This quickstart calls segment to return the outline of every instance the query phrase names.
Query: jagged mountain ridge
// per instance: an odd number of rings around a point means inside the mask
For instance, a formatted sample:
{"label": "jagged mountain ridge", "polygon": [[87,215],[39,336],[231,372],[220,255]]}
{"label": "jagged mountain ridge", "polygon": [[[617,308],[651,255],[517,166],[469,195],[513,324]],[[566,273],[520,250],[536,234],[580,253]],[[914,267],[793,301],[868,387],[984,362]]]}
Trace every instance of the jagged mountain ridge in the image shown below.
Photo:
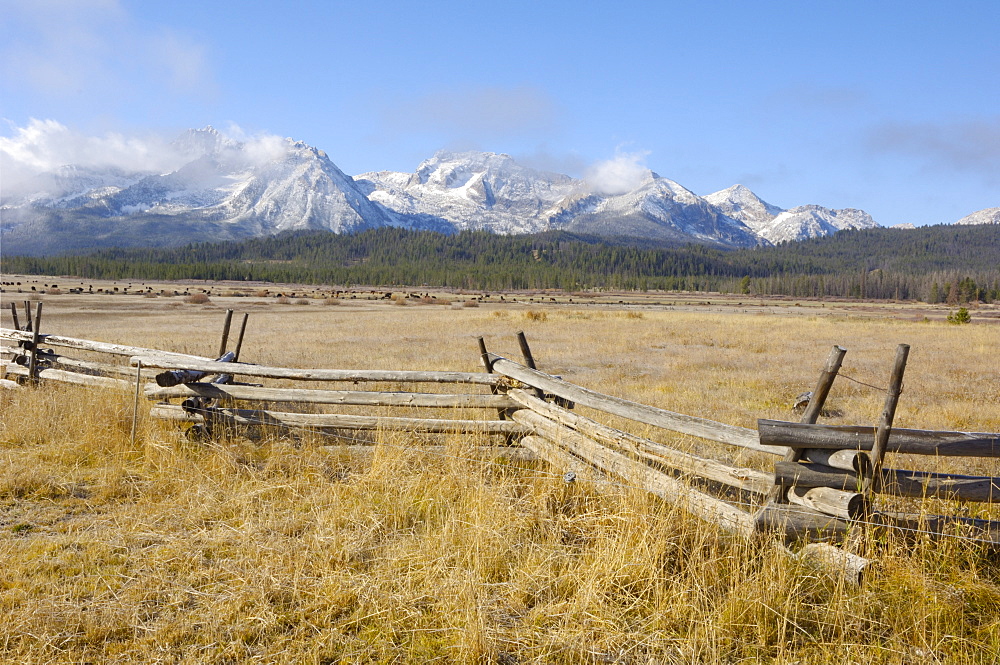
{"label": "jagged mountain ridge", "polygon": [[993,207],[974,212],[954,222],[957,225],[999,224],[1000,224],[1000,207]]}
{"label": "jagged mountain ridge", "polygon": [[476,228],[502,234],[563,230],[613,237],[636,237],[669,244],[701,243],[725,247],[747,247],[831,233],[840,228],[865,228],[876,223],[862,211],[834,211],[812,205],[786,211],[766,203],[741,184],[702,198],[673,181],[647,170],[625,191],[606,192],[586,180],[528,168],[507,155],[481,152],[440,152],[419,165],[414,173],[383,171],[351,177],[342,172],[323,151],[291,138],[251,144],[233,140],[210,127],[187,131],[172,143],[177,162],[164,172],[135,172],[68,165],[36,177],[25,193],[0,200],[0,231],[5,253],[44,254],[109,246],[169,246],[195,241],[238,239],[295,230],[326,230],[341,233],[386,225],[449,232]]}
{"label": "jagged mountain ridge", "polygon": [[42,254],[112,245],[133,246],[170,246],[194,241],[238,239],[293,230],[328,230],[339,233],[392,224],[396,218],[368,199],[351,177],[343,173],[323,151],[291,139],[253,147],[225,138],[210,126],[200,130],[190,130],[173,143],[181,165],[166,173],[108,171],[65,167],[57,173],[36,178],[36,189],[17,200],[1,201],[4,252]]}
{"label": "jagged mountain ridge", "polygon": [[384,172],[362,174],[355,179],[364,186],[372,200],[401,215],[435,216],[453,225],[457,229],[483,229],[498,233],[531,233],[557,229],[607,236],[627,236],[685,243],[692,242],[744,247],[760,244],[759,238],[742,223],[724,215],[701,198],[674,182],[650,171],[629,191],[618,194],[599,194],[586,181],[559,174],[538,171],[519,165],[508,154],[440,152],[421,164],[414,173]]}
{"label": "jagged mountain ridge", "polygon": [[829,235],[840,230],[872,228],[879,226],[868,213],[855,209],[831,209],[816,205],[805,205],[786,210],[765,202],[743,185],[737,185],[703,197],[728,215],[743,222],[759,236],[771,244],[801,240]]}

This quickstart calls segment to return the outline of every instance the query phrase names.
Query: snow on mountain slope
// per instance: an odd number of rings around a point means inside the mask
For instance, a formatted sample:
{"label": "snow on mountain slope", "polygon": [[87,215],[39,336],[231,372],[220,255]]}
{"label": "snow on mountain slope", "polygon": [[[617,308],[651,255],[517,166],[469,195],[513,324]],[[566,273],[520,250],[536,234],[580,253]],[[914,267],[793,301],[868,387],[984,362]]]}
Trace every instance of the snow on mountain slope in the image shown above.
{"label": "snow on mountain slope", "polygon": [[372,200],[403,216],[428,216],[446,221],[456,229],[483,229],[498,233],[530,233],[545,229],[545,212],[579,186],[580,182],[564,175],[538,171],[519,165],[509,155],[478,152],[441,152],[421,163],[413,174],[383,171],[359,175],[355,179]]}
{"label": "snow on mountain slope", "polygon": [[766,242],[774,244],[790,241],[796,241],[828,235],[840,230],[878,227],[877,223],[864,211],[853,209],[834,210],[815,205],[801,206],[786,210],[765,202],[745,186],[739,184],[703,197],[721,212],[746,224]]}
{"label": "snow on mountain slope", "polygon": [[365,186],[370,198],[399,214],[436,216],[460,229],[484,229],[499,233],[528,233],[557,229],[611,236],[629,236],[681,242],[704,242],[735,246],[752,246],[760,243],[749,228],[712,208],[707,202],[675,182],[648,172],[638,187],[622,195],[596,194],[585,180],[533,170],[519,165],[509,155],[477,152],[441,152],[420,165],[414,173],[381,172],[359,175],[356,180]]}
{"label": "snow on mountain slope", "polygon": [[861,210],[847,209],[834,210],[815,205],[805,205],[786,210],[778,215],[762,228],[758,230],[758,234],[773,244],[790,241],[796,241],[833,234],[840,230],[873,228],[879,226],[869,214]]}
{"label": "snow on mountain slope", "polygon": [[865,212],[805,206],[786,211],[767,203],[740,184],[702,198],[677,183],[635,164],[627,180],[609,188],[607,178],[577,178],[524,167],[508,155],[483,152],[440,152],[420,164],[414,173],[372,172],[352,178],[341,171],[323,151],[299,141],[270,136],[237,142],[210,127],[184,132],[155,161],[128,160],[146,170],[70,165],[43,172],[24,171],[16,196],[7,192],[0,202],[0,224],[5,252],[48,253],[104,246],[175,245],[194,241],[235,239],[302,229],[328,230],[339,233],[387,225],[452,232],[469,228],[505,234],[563,230],[606,236],[642,238],[676,244],[695,242],[727,247],[745,247],[825,235],[844,228],[865,228],[876,225]]}
{"label": "snow on mountain slope", "polygon": [[383,210],[370,201],[352,179],[341,171],[324,152],[300,142],[286,140],[285,155],[281,158],[254,165],[232,189],[233,193],[210,212],[216,212],[234,223],[258,223],[262,230],[269,233],[302,229],[325,229],[340,233],[389,224],[390,219]]}
{"label": "snow on mountain slope", "polygon": [[685,242],[701,242],[741,247],[757,246],[761,242],[753,231],[741,222],[721,213],[706,201],[675,182],[650,171],[638,187],[629,192],[614,196],[593,195],[562,202],[559,211],[552,216],[553,226],[573,231],[602,235],[622,235]]}
{"label": "snow on mountain slope", "polygon": [[[40,234],[54,234],[53,227],[64,229],[64,244],[81,249],[79,228],[99,226],[102,245],[111,242],[127,245],[236,238],[301,229],[324,229],[340,233],[394,223],[394,217],[373,201],[321,151],[296,140],[272,138],[243,144],[224,137],[211,127],[188,131],[172,144],[184,165],[167,173],[126,173],[66,167],[52,174],[40,174],[35,194],[4,203],[5,244],[14,252],[21,244],[38,252]],[[59,247],[60,237],[51,237],[44,247]]]}
{"label": "snow on mountain slope", "polygon": [[970,214],[953,223],[959,225],[997,224],[1000,224],[1000,207],[993,207],[984,209]]}
{"label": "snow on mountain slope", "polygon": [[774,218],[785,210],[764,201],[749,189],[740,183],[729,188],[702,197],[724,214],[741,222],[756,232],[762,231]]}

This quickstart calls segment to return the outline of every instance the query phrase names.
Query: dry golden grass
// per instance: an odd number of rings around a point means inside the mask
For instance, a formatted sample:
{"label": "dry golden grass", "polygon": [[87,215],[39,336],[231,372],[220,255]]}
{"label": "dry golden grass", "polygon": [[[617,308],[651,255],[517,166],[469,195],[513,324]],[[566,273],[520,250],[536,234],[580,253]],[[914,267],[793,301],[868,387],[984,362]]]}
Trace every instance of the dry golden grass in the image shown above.
{"label": "dry golden grass", "polygon": [[[952,539],[869,542],[878,566],[864,588],[849,587],[786,556],[772,542],[733,539],[631,487],[566,483],[543,463],[477,462],[468,449],[481,441],[442,436],[448,455],[420,453],[421,438],[403,433],[379,432],[377,452],[368,458],[333,454],[308,437],[195,443],[150,418],[144,402],[135,446],[131,441],[132,395],[47,386],[43,389],[0,393],[0,613],[2,662],[341,663],[366,662],[611,663],[995,663],[1000,657],[1000,565],[976,544]],[[491,351],[519,359],[515,331],[524,329],[540,368],[582,385],[671,410],[752,427],[758,417],[794,419],[788,408],[795,395],[811,388],[832,344],[848,347],[843,375],[884,387],[898,342],[913,345],[897,425],[1000,432],[1000,329],[992,325],[952,326],[891,318],[892,310],[824,315],[782,308],[770,313],[668,309],[484,304],[478,308],[393,307],[387,302],[342,301],[341,307],[282,307],[269,300],[213,298],[205,308],[131,295],[103,299],[45,295],[44,332],[212,356],[226,306],[251,313],[242,359],[285,366],[480,370],[475,337],[483,334]],[[839,378],[828,405],[842,414],[825,422],[874,423],[881,409],[882,392]],[[658,437],[676,445],[763,466],[774,460],[712,447],[686,437]],[[929,468],[1000,475],[996,462],[922,459]],[[998,519],[998,510],[972,506],[972,510]]]}

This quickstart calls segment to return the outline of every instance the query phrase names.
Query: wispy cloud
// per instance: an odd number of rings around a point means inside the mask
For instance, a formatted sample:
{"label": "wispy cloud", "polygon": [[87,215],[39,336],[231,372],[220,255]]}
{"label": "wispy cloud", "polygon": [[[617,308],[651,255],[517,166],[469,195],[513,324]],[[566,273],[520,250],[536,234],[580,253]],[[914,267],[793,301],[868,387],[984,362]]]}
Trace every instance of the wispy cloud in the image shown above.
{"label": "wispy cloud", "polygon": [[191,36],[163,30],[158,31],[139,25],[118,0],[0,0],[0,13],[4,18],[4,37],[0,52],[0,74],[9,86],[54,98],[107,95],[111,90],[120,94],[131,89],[130,83],[140,79],[146,85],[151,79],[174,92],[184,94],[211,94],[215,88],[205,46]]}
{"label": "wispy cloud", "polygon": [[538,88],[523,86],[519,87],[483,87],[464,89],[439,90],[410,100],[394,100],[383,112],[384,121],[390,131],[402,133],[419,132],[431,132],[443,134],[454,141],[472,141],[545,134],[555,128],[559,113],[556,104],[548,94]]}
{"label": "wispy cloud", "polygon": [[[28,186],[37,187],[39,175],[53,172],[63,166],[119,169],[126,172],[155,173],[171,172],[204,153],[206,143],[177,141],[178,137],[155,133],[129,135],[112,131],[101,135],[88,135],[70,128],[54,120],[32,119],[26,126],[12,128],[11,136],[0,136],[0,170],[3,174],[3,192],[5,197],[19,194]],[[249,134],[234,125],[227,128],[225,137],[232,140],[222,140],[217,157],[221,161],[244,165],[260,164],[280,159],[289,149],[289,143],[283,138],[267,133]]]}
{"label": "wispy cloud", "polygon": [[873,129],[868,136],[868,146],[873,152],[900,154],[913,157],[921,161],[925,167],[946,169],[977,174],[989,182],[1000,182],[1000,115],[945,123],[885,123]]}
{"label": "wispy cloud", "polygon": [[32,119],[26,126],[15,128],[11,137],[0,137],[0,166],[4,173],[4,189],[8,192],[19,182],[38,174],[69,165],[86,167],[117,168],[128,171],[167,171],[180,167],[184,157],[165,138],[155,135],[129,136],[112,131],[101,136],[89,136],[76,132],[56,121]]}
{"label": "wispy cloud", "polygon": [[626,152],[619,148],[613,158],[596,162],[588,167],[585,172],[584,178],[594,193],[605,195],[616,195],[625,193],[636,188],[649,176],[650,170],[645,164],[645,159],[650,153],[646,151]]}

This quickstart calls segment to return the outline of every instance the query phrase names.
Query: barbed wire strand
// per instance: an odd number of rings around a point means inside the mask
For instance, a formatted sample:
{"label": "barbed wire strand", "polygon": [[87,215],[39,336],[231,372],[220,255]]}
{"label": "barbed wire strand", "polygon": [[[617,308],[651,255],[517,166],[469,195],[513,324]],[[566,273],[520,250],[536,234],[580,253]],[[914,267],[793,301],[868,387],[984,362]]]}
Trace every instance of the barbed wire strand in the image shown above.
{"label": "barbed wire strand", "polygon": [[884,388],[864,382],[854,378],[842,373],[838,373],[837,376],[848,380],[853,382],[876,390],[882,392],[888,392],[888,388]]}

